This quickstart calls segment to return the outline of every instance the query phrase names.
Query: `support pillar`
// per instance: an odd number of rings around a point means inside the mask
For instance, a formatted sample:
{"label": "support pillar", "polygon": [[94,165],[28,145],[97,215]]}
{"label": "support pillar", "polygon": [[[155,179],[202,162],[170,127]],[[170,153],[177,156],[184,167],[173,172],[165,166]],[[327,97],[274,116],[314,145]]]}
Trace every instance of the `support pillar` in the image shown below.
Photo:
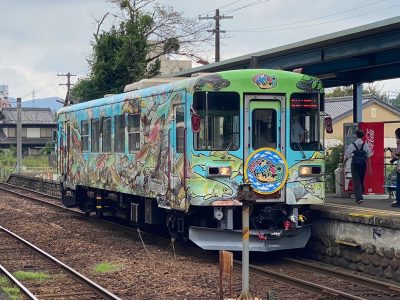
{"label": "support pillar", "polygon": [[22,169],[22,129],[21,110],[21,98],[17,98],[17,122],[16,127],[17,147],[17,162],[16,171],[19,175]]}
{"label": "support pillar", "polygon": [[363,84],[361,83],[355,83],[357,84],[353,84],[353,122],[355,123],[362,122],[362,104],[363,94],[362,96],[363,88]]}

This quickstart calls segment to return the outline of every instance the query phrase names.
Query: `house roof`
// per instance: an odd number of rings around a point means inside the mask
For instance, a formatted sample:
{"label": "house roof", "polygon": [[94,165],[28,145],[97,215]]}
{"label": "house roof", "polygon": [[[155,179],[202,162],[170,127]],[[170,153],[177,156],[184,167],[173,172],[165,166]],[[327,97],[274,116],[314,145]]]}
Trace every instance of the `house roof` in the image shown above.
{"label": "house roof", "polygon": [[[51,141],[51,138],[22,138],[22,145],[24,146],[28,145],[35,146],[42,146],[46,144],[47,142]],[[15,138],[7,138],[3,140],[0,140],[0,145],[16,145],[17,143],[17,139]]]}
{"label": "house roof", "polygon": [[[52,112],[50,108],[21,108],[21,112],[22,124],[28,125],[32,124],[51,125],[56,125],[56,115]],[[17,108],[4,108],[0,110],[0,124],[16,124],[17,120]]]}
{"label": "house roof", "polygon": [[[334,97],[325,99],[325,112],[329,114],[332,118],[334,123],[345,117],[353,113],[353,100],[352,96],[344,96],[342,97]],[[364,108],[374,103],[375,103],[387,109],[400,116],[400,110],[392,106],[387,103],[380,100],[375,96],[371,94],[363,95],[362,106]]]}

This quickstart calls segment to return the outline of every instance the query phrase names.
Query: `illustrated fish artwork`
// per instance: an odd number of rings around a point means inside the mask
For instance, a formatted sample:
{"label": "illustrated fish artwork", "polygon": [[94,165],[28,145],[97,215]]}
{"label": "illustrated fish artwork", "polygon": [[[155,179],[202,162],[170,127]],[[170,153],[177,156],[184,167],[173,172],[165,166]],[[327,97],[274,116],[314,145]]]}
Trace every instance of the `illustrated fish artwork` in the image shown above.
{"label": "illustrated fish artwork", "polygon": [[188,193],[190,193],[192,197],[200,197],[205,199],[203,200],[207,200],[211,198],[220,197],[228,197],[233,195],[232,189],[227,185],[217,180],[202,177],[200,174],[194,173],[192,178],[187,179]]}
{"label": "illustrated fish artwork", "polygon": [[192,168],[196,166],[200,166],[204,171],[208,165],[213,162],[218,162],[218,164],[225,164],[231,167],[232,173],[230,178],[232,179],[240,175],[243,175],[243,161],[241,158],[219,151],[211,151],[209,155],[202,154],[196,155],[192,154],[191,165]]}

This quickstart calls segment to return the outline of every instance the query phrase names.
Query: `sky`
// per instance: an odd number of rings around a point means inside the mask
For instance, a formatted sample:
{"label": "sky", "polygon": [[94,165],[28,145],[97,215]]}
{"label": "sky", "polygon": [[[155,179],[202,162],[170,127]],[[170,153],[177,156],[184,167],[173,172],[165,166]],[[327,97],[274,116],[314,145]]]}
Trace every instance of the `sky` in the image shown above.
{"label": "sky", "polygon": [[[9,85],[9,96],[20,97],[24,100],[57,96],[64,99],[66,92],[66,87],[67,77],[58,75],[70,73],[78,76],[71,77],[72,82],[87,75],[89,68],[87,61],[91,52],[91,42],[99,19],[108,12],[114,13],[118,11],[114,4],[105,0],[0,0],[1,21],[0,38],[0,84]],[[226,31],[221,40],[221,60],[227,59],[288,44],[386,19],[400,15],[400,0],[394,0],[261,0],[206,0],[202,1],[180,0],[159,0],[158,3],[169,5],[186,17],[193,18],[200,16],[213,16],[216,9],[220,9],[220,14],[234,17],[221,20],[221,29]],[[400,78],[379,83],[383,91],[400,92]],[[214,49],[209,46],[201,56],[208,61],[214,61]],[[111,17],[104,25],[104,29],[109,28],[112,23]]]}

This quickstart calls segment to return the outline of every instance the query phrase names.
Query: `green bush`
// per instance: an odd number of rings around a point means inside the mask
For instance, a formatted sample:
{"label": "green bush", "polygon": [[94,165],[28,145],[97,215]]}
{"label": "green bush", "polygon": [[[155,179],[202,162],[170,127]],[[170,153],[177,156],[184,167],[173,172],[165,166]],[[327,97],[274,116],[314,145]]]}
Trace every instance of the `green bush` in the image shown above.
{"label": "green bush", "polygon": [[331,147],[326,151],[325,177],[326,185],[326,191],[329,192],[334,192],[335,190],[335,176],[334,172],[338,167],[339,163],[343,163],[344,149],[342,144],[339,144],[339,145]]}

